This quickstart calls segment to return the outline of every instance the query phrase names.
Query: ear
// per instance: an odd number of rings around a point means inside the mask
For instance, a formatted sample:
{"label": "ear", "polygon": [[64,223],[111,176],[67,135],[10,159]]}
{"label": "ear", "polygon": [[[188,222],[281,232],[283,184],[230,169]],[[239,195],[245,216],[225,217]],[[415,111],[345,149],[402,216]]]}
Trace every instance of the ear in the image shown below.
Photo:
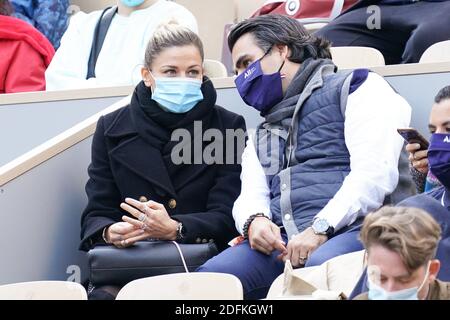
{"label": "ear", "polygon": [[155,82],[155,80],[153,76],[149,70],[146,68],[145,67],[141,68],[141,70],[142,79],[143,79],[145,85],[150,88],[154,86]]}
{"label": "ear", "polygon": [[429,268],[429,278],[430,280],[434,280],[437,279],[437,276],[439,272],[440,268],[440,261],[437,259],[433,259],[435,260],[431,260]]}
{"label": "ear", "polygon": [[288,46],[286,45],[276,45],[276,51],[279,52],[282,58],[285,59],[288,57],[290,50]]}

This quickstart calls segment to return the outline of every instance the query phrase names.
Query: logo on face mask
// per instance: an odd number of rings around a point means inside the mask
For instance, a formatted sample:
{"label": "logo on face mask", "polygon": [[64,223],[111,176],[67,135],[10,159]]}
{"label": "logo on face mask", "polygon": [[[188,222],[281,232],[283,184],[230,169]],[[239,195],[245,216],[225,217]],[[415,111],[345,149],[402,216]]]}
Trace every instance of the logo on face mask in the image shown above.
{"label": "logo on face mask", "polygon": [[251,69],[246,71],[245,73],[244,71],[244,78],[246,79],[252,75],[256,70],[256,67],[252,67]]}
{"label": "logo on face mask", "polygon": [[444,142],[449,143],[450,142],[450,138],[447,136],[446,135],[443,141]]}
{"label": "logo on face mask", "polygon": [[279,103],[283,98],[282,81],[280,71],[284,64],[284,61],[278,71],[272,74],[264,74],[261,67],[261,58],[253,63],[240,75],[234,80],[238,91],[243,100],[247,105],[251,106],[261,112],[264,112]]}

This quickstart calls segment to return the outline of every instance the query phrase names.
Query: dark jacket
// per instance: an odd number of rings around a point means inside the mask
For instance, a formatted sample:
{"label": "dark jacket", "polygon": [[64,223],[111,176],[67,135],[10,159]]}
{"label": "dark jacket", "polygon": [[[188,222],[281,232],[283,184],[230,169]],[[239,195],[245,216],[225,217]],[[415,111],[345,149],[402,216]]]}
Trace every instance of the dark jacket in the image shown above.
{"label": "dark jacket", "polygon": [[[389,4],[388,2],[384,3],[380,3],[383,1],[381,0],[360,0],[360,1],[356,3],[347,10],[342,13],[343,14],[347,13],[356,9],[367,7],[374,5],[385,4]],[[442,2],[447,1],[449,0],[426,0],[426,2]],[[414,3],[414,1],[403,1],[405,5]],[[402,4],[400,0],[399,1],[395,1],[391,0],[392,3],[396,2],[396,4]]]}
{"label": "dark jacket", "polygon": [[[182,165],[170,170],[174,174],[170,175],[161,151],[150,132],[156,128],[160,131],[166,129],[151,121],[141,107],[131,104],[99,119],[92,143],[92,162],[88,170],[90,178],[86,186],[88,204],[82,215],[81,250],[90,250],[101,237],[101,233],[105,226],[122,221],[122,216],[128,214],[119,207],[126,197],[144,200],[151,200],[164,204],[169,215],[182,223],[186,233],[183,243],[196,243],[214,241],[220,250],[226,248],[227,242],[237,235],[232,214],[232,207],[240,192],[240,164],[199,164]],[[245,121],[242,117],[215,105],[217,93],[209,80],[202,87],[204,100],[198,104],[206,104],[208,115],[207,125],[203,124],[203,131],[209,128],[219,129],[225,137],[225,129],[245,129]],[[235,151],[235,160],[242,157]],[[151,93],[148,89],[148,97],[151,101]],[[139,85],[133,96],[135,98]]]}

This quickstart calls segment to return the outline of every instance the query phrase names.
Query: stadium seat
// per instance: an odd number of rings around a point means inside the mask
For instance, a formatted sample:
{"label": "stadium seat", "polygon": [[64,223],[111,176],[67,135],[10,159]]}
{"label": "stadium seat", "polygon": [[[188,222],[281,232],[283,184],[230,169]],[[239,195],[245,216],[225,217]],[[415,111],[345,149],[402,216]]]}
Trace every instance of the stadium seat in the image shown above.
{"label": "stadium seat", "polygon": [[217,60],[205,59],[204,62],[204,67],[205,75],[209,77],[210,78],[226,78],[228,75],[227,70],[224,64]]}
{"label": "stadium seat", "polygon": [[339,69],[371,68],[372,67],[384,66],[385,62],[384,58],[380,51],[373,48],[365,47],[332,47],[331,50],[332,58],[333,62],[337,65]]}
{"label": "stadium seat", "polygon": [[140,279],[131,282],[121,289],[116,299],[119,300],[243,300],[243,290],[242,285],[238,278],[230,274],[214,273],[208,273],[180,273],[164,275]]}
{"label": "stadium seat", "polygon": [[444,41],[436,43],[428,48],[423,54],[419,62],[420,63],[431,63],[446,62],[450,62],[450,40],[446,40],[448,41]]}
{"label": "stadium seat", "polygon": [[87,293],[83,286],[75,282],[57,281],[38,281],[34,282],[27,282],[4,285],[0,286],[0,300],[87,300]]}
{"label": "stadium seat", "polygon": [[317,31],[328,24],[329,23],[322,23],[318,22],[320,23],[305,23],[304,26],[308,32],[312,34],[313,33]]}

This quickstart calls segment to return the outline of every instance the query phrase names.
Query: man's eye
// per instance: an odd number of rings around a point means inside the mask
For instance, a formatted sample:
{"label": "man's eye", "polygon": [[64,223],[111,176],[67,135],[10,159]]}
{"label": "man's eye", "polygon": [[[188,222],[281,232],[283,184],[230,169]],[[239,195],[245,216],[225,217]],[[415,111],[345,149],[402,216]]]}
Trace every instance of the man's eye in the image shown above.
{"label": "man's eye", "polygon": [[446,128],[446,132],[449,133],[450,133],[450,128]]}
{"label": "man's eye", "polygon": [[247,67],[251,64],[251,60],[245,60],[242,65],[243,65],[244,68],[249,68]]}
{"label": "man's eye", "polygon": [[399,279],[399,282],[402,284],[407,284],[412,280],[410,279]]}

